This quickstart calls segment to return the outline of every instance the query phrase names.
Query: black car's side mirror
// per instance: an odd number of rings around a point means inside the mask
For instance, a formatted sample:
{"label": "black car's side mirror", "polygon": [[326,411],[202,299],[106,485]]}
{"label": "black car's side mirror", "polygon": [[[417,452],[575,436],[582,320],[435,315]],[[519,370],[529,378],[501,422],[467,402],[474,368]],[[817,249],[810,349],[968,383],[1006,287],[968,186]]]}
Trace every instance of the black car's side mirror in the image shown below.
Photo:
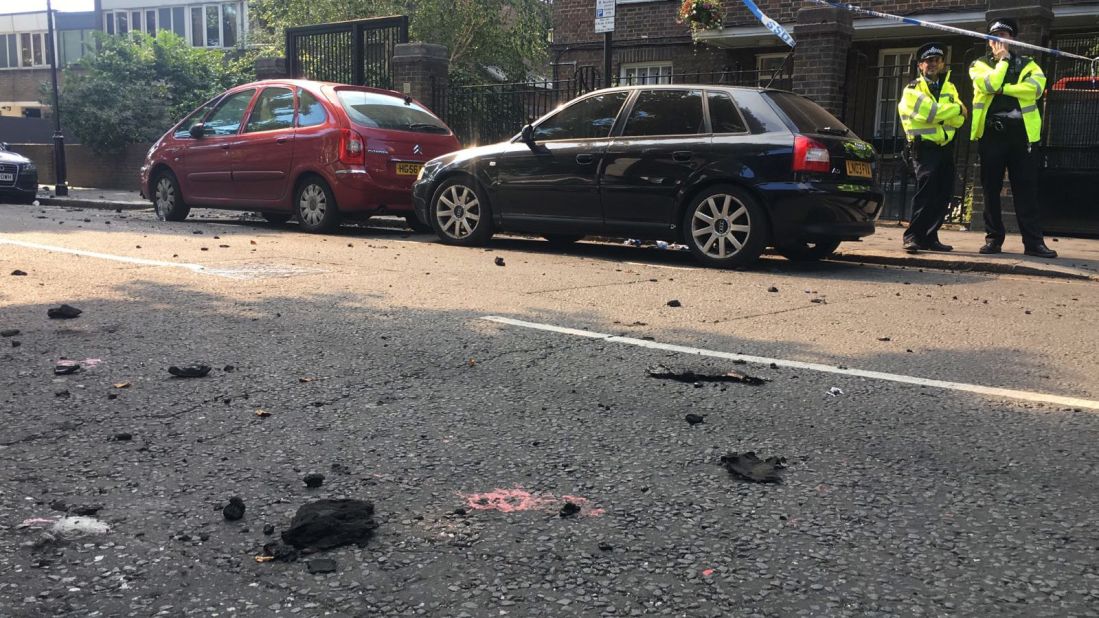
{"label": "black car's side mirror", "polygon": [[201,139],[205,134],[205,129],[204,124],[200,123],[190,126],[189,132],[190,136],[195,139]]}
{"label": "black car's side mirror", "polygon": [[523,142],[530,146],[535,146],[534,132],[534,128],[531,124],[527,124],[522,127],[521,133],[521,138]]}

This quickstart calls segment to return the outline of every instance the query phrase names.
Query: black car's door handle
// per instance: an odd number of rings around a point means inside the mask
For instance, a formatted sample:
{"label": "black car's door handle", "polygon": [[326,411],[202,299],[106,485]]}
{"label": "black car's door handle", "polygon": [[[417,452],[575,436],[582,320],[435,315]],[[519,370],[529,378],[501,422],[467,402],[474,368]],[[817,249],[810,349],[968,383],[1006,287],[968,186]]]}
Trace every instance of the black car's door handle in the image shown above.
{"label": "black car's door handle", "polygon": [[691,161],[693,157],[693,153],[689,151],[677,151],[672,153],[672,157],[675,162],[687,162]]}
{"label": "black car's door handle", "polygon": [[575,158],[577,164],[582,165],[587,165],[593,163],[594,159],[593,155],[589,154],[578,154]]}

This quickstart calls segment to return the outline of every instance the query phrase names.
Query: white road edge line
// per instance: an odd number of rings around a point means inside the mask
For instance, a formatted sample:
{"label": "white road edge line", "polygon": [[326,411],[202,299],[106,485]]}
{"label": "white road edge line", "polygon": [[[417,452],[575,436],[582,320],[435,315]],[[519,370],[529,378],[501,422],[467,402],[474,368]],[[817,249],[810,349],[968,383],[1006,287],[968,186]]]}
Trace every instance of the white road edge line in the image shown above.
{"label": "white road edge line", "polygon": [[731,353],[657,342],[646,340],[519,320],[497,316],[481,316],[483,320],[512,326],[631,345],[652,349],[759,364],[850,376],[972,393],[998,398],[1005,398],[1077,408],[1099,409],[1099,401],[1041,393],[930,379],[867,370],[844,368],[820,364]]}
{"label": "white road edge line", "polygon": [[0,244],[12,245],[27,248],[108,260],[147,266],[179,268],[196,272],[206,271],[207,267],[198,264],[171,262],[116,255],[63,247],[16,240],[0,237]]}

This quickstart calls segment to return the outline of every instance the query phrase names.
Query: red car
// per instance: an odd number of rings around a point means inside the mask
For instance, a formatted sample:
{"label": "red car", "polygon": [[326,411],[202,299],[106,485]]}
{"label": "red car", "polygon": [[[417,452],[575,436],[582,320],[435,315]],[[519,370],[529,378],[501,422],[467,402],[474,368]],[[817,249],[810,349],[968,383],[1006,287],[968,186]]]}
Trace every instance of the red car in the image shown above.
{"label": "red car", "polygon": [[152,200],[158,219],[169,221],[185,220],[191,207],[201,207],[259,211],[271,222],[282,223],[296,216],[302,229],[312,232],[328,231],[339,225],[342,218],[387,214],[402,216],[416,229],[424,228],[413,214],[410,189],[424,162],[462,147],[446,124],[417,101],[399,93],[371,88],[300,80],[268,80],[235,87],[207,102],[170,130],[151,147],[141,170],[142,194]]}

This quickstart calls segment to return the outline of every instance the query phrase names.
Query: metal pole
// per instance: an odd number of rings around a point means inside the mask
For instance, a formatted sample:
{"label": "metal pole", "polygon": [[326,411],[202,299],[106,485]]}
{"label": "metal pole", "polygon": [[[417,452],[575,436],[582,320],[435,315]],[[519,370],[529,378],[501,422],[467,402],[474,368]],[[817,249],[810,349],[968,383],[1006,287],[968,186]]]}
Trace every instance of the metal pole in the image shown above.
{"label": "metal pole", "polygon": [[604,32],[604,48],[603,52],[604,58],[604,87],[612,87],[612,57],[613,35],[612,31]]}
{"label": "metal pole", "polygon": [[53,136],[53,152],[54,158],[55,196],[68,196],[68,190],[64,137],[61,126],[61,113],[58,82],[56,49],[58,45],[55,34],[54,19],[51,0],[47,0],[47,14],[49,43],[48,48],[52,83],[53,109],[55,124],[55,132]]}

